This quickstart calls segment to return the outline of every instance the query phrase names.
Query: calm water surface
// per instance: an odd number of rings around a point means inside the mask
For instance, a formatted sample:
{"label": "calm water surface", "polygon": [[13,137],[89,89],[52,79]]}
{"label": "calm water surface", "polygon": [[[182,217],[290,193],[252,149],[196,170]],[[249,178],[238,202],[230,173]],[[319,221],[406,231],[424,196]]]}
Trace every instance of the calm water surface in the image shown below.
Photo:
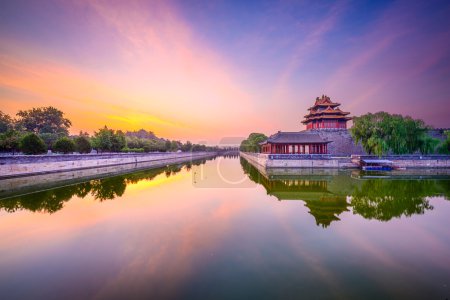
{"label": "calm water surface", "polygon": [[420,180],[413,176],[401,176],[389,179],[369,178],[363,174],[330,170],[307,171],[297,175],[282,171],[264,176],[244,160],[237,158],[218,158],[201,163],[182,165],[106,178],[0,200],[0,299],[45,299],[128,298],[165,299],[169,298],[200,299],[320,298],[393,299],[450,299],[450,178],[445,176],[430,177]]}

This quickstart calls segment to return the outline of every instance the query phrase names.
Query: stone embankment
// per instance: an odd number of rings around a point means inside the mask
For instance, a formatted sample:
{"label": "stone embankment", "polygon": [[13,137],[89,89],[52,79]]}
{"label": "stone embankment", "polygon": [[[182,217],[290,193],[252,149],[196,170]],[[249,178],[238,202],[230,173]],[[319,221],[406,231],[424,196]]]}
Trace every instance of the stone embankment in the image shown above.
{"label": "stone embankment", "polygon": [[281,154],[269,154],[255,153],[241,152],[240,155],[258,168],[334,168],[356,168],[359,166],[353,162],[352,163],[351,157],[335,157],[328,155],[303,155]]}
{"label": "stone embankment", "polygon": [[[423,168],[450,168],[450,155],[388,155],[381,158],[382,159],[392,161],[393,165],[398,168],[412,169]],[[352,155],[352,163],[358,163],[362,159],[380,159],[378,156],[360,155]]]}
{"label": "stone embankment", "polygon": [[48,155],[26,156],[21,155],[0,157],[0,179],[58,172],[81,170],[85,169],[106,167],[122,165],[128,165],[145,163],[148,168],[165,166],[166,165],[210,157],[215,155],[215,153],[209,152],[189,152],[185,153],[157,153],[135,154],[99,154],[77,155]]}
{"label": "stone embankment", "polygon": [[[349,168],[359,168],[361,159],[380,159],[378,156],[354,155],[350,157],[343,157],[328,155],[307,155],[285,154],[268,154],[241,152],[240,155],[259,169],[274,168],[336,168],[340,169]],[[418,155],[393,155],[391,156],[383,156],[381,159],[390,160],[395,167],[408,169],[421,168],[450,168],[450,156],[446,155],[428,155],[424,156]]]}

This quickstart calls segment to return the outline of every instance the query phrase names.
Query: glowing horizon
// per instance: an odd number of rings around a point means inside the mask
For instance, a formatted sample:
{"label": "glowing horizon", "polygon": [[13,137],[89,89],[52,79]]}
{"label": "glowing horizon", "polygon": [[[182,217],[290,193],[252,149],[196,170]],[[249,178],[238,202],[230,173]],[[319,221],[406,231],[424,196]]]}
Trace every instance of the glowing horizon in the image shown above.
{"label": "glowing horizon", "polygon": [[401,2],[354,3],[343,1],[327,4],[305,1],[296,3],[250,2],[229,2],[221,3],[174,1],[49,1],[0,3],[0,110],[14,117],[18,110],[51,105],[63,111],[72,122],[71,133],[77,133],[81,130],[91,133],[106,125],[110,128],[126,130],[145,129],[165,138],[215,143],[223,137],[245,137],[251,132],[273,133],[279,130],[300,130],[305,128],[300,122],[318,95],[327,94],[354,117],[368,112],[387,111],[423,119],[427,124],[437,127],[449,127],[450,88],[448,82],[450,71],[450,37],[448,16],[450,5],[445,2],[424,3],[408,1]]}

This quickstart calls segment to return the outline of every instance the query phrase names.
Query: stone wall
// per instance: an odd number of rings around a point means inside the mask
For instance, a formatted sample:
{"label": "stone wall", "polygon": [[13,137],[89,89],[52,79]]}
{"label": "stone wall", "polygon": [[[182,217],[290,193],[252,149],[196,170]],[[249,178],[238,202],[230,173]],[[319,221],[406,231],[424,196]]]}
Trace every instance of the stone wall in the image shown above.
{"label": "stone wall", "polygon": [[309,155],[305,155],[305,159],[288,159],[289,154],[286,154],[286,159],[281,158],[284,155],[275,155],[280,158],[275,159],[271,159],[272,155],[257,153],[253,153],[241,152],[240,155],[246,159],[259,169],[276,168],[355,168],[358,166],[352,162],[350,157],[325,157],[325,156],[318,158],[311,159]]}
{"label": "stone wall", "polygon": [[352,155],[352,161],[355,163],[359,162],[360,159],[384,159],[392,161],[395,167],[411,169],[418,168],[450,168],[450,155],[391,155],[380,157],[376,156],[362,155]]}
{"label": "stone wall", "polygon": [[135,154],[120,154],[88,155],[60,155],[16,156],[0,157],[0,179],[6,178],[33,175],[37,174],[77,170],[127,164],[136,164],[146,162],[151,167],[155,167],[207,157],[214,156],[216,153],[206,152],[195,152],[191,153],[157,153]]}
{"label": "stone wall", "polygon": [[[304,159],[301,158],[302,155],[294,155],[300,158],[297,159],[289,158],[290,154],[278,155],[272,155],[256,153],[248,153],[242,152],[239,154],[258,168],[268,169],[269,168],[337,168],[341,169],[348,168],[359,168],[361,158],[372,159],[380,159],[376,156],[358,155],[353,155],[350,157],[346,157],[318,155],[315,159],[311,157],[315,155],[305,155]],[[395,167],[406,168],[450,168],[450,156],[446,155],[429,155],[425,156],[415,155],[392,155],[380,158],[392,161]],[[284,155],[286,158],[282,159]]]}
{"label": "stone wall", "polygon": [[318,130],[310,130],[311,132],[318,133],[322,139],[332,142],[328,144],[328,153],[332,155],[339,156],[349,156],[353,154],[366,154],[360,143],[356,145],[348,129],[322,129]]}

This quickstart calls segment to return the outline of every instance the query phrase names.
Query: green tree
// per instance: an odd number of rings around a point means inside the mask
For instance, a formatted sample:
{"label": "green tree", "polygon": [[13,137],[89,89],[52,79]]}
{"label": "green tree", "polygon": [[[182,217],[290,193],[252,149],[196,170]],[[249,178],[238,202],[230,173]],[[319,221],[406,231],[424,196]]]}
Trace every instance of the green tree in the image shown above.
{"label": "green tree", "polygon": [[90,153],[92,149],[91,143],[88,136],[84,135],[78,135],[74,140],[75,146],[75,150],[79,152],[80,153]]}
{"label": "green tree", "polygon": [[113,132],[111,143],[111,151],[115,152],[119,152],[124,148],[126,147],[126,143],[125,134],[120,130],[115,131],[117,132]]}
{"label": "green tree", "polygon": [[192,147],[193,147],[192,143],[189,141],[186,142],[186,143],[182,145],[181,150],[185,152],[189,152],[192,151]]}
{"label": "green tree", "polygon": [[396,154],[409,154],[419,151],[424,154],[433,153],[438,142],[434,139],[428,136],[427,132],[430,128],[421,120],[414,119],[408,116],[405,117],[397,114],[392,115],[385,112],[379,112],[374,114],[370,113],[359,117],[354,117],[353,122],[353,126],[350,131],[356,143],[360,142],[365,150],[369,154],[375,154],[380,156],[389,152]]}
{"label": "green tree", "polygon": [[240,145],[240,151],[247,152],[258,152],[260,151],[260,147],[259,143],[263,142],[263,141],[267,140],[267,136],[261,133],[251,133],[248,138],[242,141]]}
{"label": "green tree", "polygon": [[165,151],[170,151],[171,147],[171,141],[170,140],[166,140],[165,143]]}
{"label": "green tree", "polygon": [[8,115],[0,111],[0,133],[5,133],[10,130],[13,130],[14,128],[14,122],[12,118]]}
{"label": "green tree", "polygon": [[71,121],[64,117],[64,113],[61,111],[51,106],[47,107],[33,108],[29,110],[19,111],[17,114],[18,117],[17,124],[21,130],[37,133],[37,134],[46,133],[59,134],[68,135],[68,130],[71,125]]}
{"label": "green tree", "polygon": [[126,147],[126,142],[125,135],[121,130],[116,131],[112,129],[108,129],[106,125],[105,127],[94,133],[94,136],[92,140],[93,149],[94,148],[102,152],[105,151],[119,152]]}
{"label": "green tree", "polygon": [[438,153],[443,154],[450,154],[450,131],[448,130],[443,133],[446,135],[446,139],[440,143],[437,149]]}
{"label": "green tree", "polygon": [[171,141],[170,150],[171,151],[177,151],[180,147],[180,143],[176,141]]}
{"label": "green tree", "polygon": [[92,140],[93,148],[101,152],[106,151],[111,151],[112,147],[112,138],[114,134],[114,132],[112,129],[108,129],[107,126],[103,126],[105,127],[99,130],[99,131],[94,133],[94,136]]}
{"label": "green tree", "polygon": [[21,136],[19,132],[12,129],[10,129],[4,133],[0,133],[0,151],[11,152],[14,154],[19,148],[19,142],[21,138]]}
{"label": "green tree", "polygon": [[70,153],[75,151],[75,144],[71,139],[66,137],[62,137],[56,141],[53,147],[53,150],[57,152],[63,153],[65,154]]}
{"label": "green tree", "polygon": [[53,150],[53,146],[56,141],[60,138],[65,136],[64,134],[50,133],[41,133],[37,135],[43,140],[47,147],[47,149]]}
{"label": "green tree", "polygon": [[47,148],[43,140],[38,136],[34,133],[29,133],[22,138],[19,143],[19,147],[22,152],[26,154],[42,154],[46,152]]}

